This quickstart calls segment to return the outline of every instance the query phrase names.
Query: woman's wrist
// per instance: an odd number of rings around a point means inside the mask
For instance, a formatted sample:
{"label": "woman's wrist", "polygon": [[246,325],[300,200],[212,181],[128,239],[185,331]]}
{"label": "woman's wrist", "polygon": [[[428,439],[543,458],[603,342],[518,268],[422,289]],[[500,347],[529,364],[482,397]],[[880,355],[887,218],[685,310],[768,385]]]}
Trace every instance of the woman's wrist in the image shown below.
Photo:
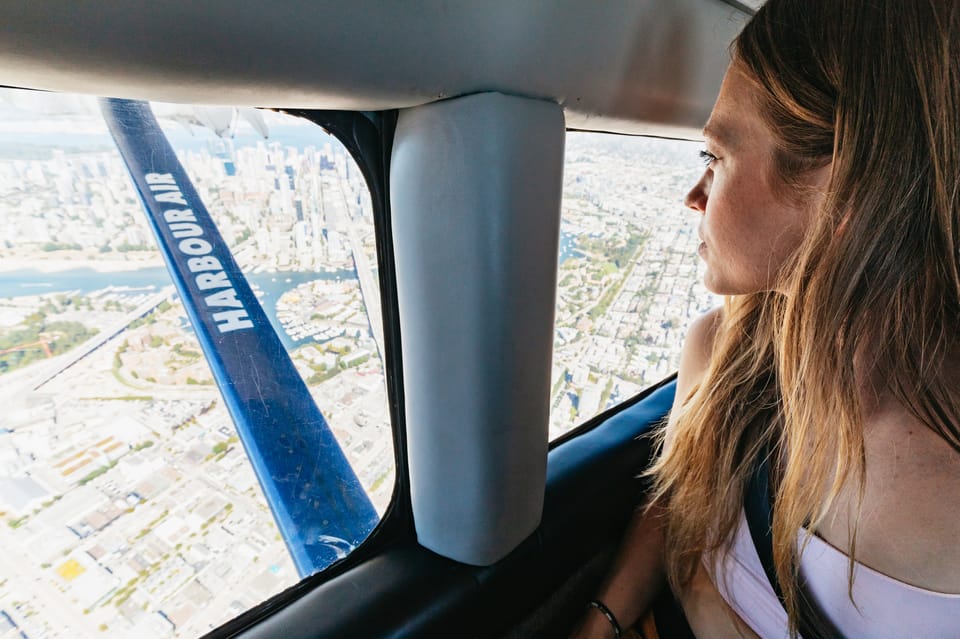
{"label": "woman's wrist", "polygon": [[612,611],[599,599],[592,599],[587,605],[601,614],[606,620],[613,632],[614,639],[620,639],[623,633],[622,628],[618,620]]}
{"label": "woman's wrist", "polygon": [[598,610],[591,606],[587,606],[576,631],[571,635],[570,639],[615,639],[615,633],[607,618]]}

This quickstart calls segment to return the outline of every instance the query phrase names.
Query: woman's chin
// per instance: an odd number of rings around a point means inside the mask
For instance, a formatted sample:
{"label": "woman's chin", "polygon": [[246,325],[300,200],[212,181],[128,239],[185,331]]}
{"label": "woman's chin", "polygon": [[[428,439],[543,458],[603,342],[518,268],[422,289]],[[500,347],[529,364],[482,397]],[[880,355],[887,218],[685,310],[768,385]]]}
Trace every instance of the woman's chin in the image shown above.
{"label": "woman's chin", "polygon": [[736,282],[731,282],[727,279],[715,273],[708,267],[703,277],[703,283],[706,289],[714,294],[723,296],[747,294],[757,291],[750,289],[746,289],[742,286],[738,286]]}
{"label": "woman's chin", "polygon": [[703,283],[706,289],[712,293],[719,295],[727,295],[726,288],[727,288],[721,278],[716,277],[709,266],[703,276]]}

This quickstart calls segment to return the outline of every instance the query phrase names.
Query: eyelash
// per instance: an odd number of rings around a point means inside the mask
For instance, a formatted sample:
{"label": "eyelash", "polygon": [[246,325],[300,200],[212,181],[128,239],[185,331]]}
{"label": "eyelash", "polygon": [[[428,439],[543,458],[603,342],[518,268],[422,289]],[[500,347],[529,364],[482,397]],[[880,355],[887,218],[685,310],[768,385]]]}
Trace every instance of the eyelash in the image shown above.
{"label": "eyelash", "polygon": [[716,160],[718,159],[715,155],[705,150],[701,150],[699,153],[699,157],[705,166],[708,167]]}

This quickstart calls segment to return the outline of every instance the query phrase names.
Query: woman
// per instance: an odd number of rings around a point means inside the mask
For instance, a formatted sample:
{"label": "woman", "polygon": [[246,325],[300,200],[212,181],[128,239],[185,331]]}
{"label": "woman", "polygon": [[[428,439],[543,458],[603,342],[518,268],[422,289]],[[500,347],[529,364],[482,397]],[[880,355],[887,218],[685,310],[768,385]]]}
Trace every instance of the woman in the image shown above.
{"label": "woman", "polygon": [[[732,63],[704,133],[706,170],[685,201],[699,214],[707,288],[728,296],[726,305],[695,322],[688,336],[681,361],[675,406],[665,431],[663,453],[649,472],[655,480],[651,506],[634,518],[614,566],[575,637],[614,637],[616,625],[629,626],[648,608],[666,576],[696,636],[788,637],[811,609],[819,611],[823,625],[805,626],[807,634],[855,637],[960,637],[960,184],[960,0],[769,0],[733,44]],[[744,499],[760,461],[766,459],[770,472],[757,473],[773,485],[772,570],[783,594],[783,604],[775,595],[744,517]]]}

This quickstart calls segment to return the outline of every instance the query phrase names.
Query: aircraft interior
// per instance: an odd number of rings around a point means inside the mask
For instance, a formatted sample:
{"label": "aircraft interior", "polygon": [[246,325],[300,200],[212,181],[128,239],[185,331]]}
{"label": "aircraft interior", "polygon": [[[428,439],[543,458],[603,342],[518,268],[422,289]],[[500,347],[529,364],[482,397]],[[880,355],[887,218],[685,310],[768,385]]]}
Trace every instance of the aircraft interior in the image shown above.
{"label": "aircraft interior", "polygon": [[[274,110],[315,122],[344,142],[370,188],[384,344],[384,365],[397,480],[388,506],[373,531],[356,549],[315,573],[308,569],[299,582],[208,632],[210,638],[564,637],[579,617],[616,549],[619,536],[645,488],[637,476],[654,452],[649,435],[674,402],[672,374],[548,441],[563,160],[567,137],[581,131],[697,141],[729,61],[728,45],[762,0],[640,0],[527,2],[383,1],[234,3],[222,2],[44,2],[8,1],[0,34],[0,86],[130,100],[202,105],[236,105]],[[289,385],[281,380],[266,392],[282,395]],[[227,386],[239,372],[216,373]],[[206,348],[219,349],[215,331]],[[137,152],[135,133],[126,142]]]}

